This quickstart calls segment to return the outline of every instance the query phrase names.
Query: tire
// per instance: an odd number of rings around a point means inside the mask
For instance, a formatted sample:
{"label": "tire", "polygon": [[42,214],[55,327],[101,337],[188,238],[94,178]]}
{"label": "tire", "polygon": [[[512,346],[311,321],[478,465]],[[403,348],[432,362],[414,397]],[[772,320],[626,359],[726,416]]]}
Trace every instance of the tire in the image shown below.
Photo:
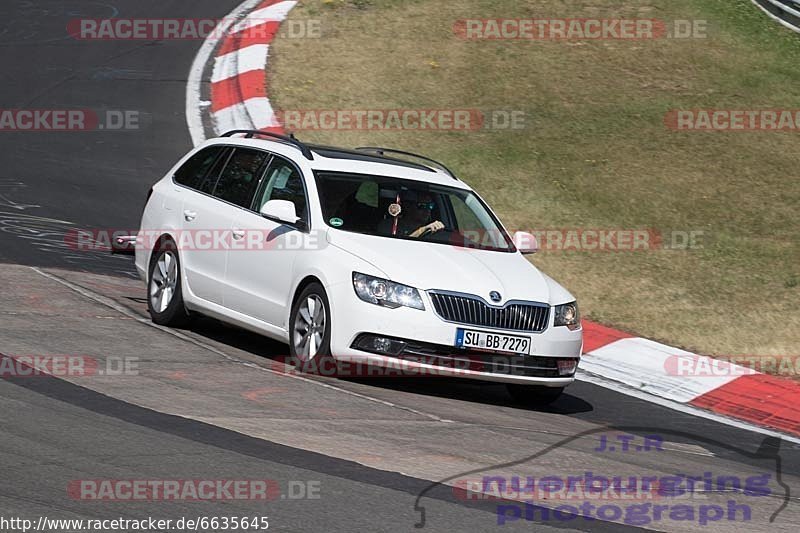
{"label": "tire", "polygon": [[564,391],[564,387],[548,387],[528,385],[506,384],[507,390],[514,401],[520,404],[531,407],[544,406],[548,405],[556,401]]}
{"label": "tire", "polygon": [[189,324],[190,316],[185,307],[182,295],[182,284],[179,255],[175,246],[170,240],[152,252],[148,273],[147,297],[148,311],[153,322],[160,325],[171,327],[181,327]]}
{"label": "tire", "polygon": [[290,339],[290,353],[299,370],[306,373],[319,374],[322,366],[329,363],[333,360],[330,350],[331,326],[331,315],[329,301],[325,291],[321,284],[314,282],[305,287],[296,300],[291,310],[289,327]]}

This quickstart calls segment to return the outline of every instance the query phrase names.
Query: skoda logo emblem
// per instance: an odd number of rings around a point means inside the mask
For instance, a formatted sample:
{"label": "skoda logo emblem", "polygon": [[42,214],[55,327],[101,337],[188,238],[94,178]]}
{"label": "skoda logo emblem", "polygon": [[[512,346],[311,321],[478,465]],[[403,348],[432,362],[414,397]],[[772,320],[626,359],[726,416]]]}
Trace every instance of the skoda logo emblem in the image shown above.
{"label": "skoda logo emblem", "polygon": [[491,291],[489,297],[490,295],[491,300],[496,303],[501,301],[502,297],[500,293],[496,291]]}

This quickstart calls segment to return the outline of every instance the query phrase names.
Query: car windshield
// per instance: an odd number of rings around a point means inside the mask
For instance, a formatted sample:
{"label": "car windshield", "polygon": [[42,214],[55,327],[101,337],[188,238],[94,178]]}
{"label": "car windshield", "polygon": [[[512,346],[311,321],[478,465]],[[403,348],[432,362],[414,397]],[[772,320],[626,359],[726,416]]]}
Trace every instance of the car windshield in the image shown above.
{"label": "car windshield", "polygon": [[495,217],[481,200],[471,191],[417,181],[380,176],[326,172],[316,172],[316,179],[325,222],[330,226],[341,230],[396,239],[410,239],[462,247],[508,252],[516,251],[514,245]]}

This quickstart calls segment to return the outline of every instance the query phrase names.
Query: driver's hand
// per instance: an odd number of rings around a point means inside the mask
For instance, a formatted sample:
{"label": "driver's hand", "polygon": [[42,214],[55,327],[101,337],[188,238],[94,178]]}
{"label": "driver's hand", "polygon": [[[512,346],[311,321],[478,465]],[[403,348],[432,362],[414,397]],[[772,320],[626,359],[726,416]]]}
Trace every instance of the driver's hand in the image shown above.
{"label": "driver's hand", "polygon": [[428,224],[426,232],[435,233],[444,229],[445,227],[443,223],[442,222],[437,220],[429,224]]}
{"label": "driver's hand", "polygon": [[435,233],[444,229],[445,227],[442,222],[437,220],[425,226],[423,226],[414,231],[410,236],[416,238],[429,233]]}

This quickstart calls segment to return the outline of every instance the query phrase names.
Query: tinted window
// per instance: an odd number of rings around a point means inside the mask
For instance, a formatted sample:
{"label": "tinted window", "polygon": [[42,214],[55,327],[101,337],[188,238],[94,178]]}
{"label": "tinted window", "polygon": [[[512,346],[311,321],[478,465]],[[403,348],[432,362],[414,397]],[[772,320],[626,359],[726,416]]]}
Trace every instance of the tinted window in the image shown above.
{"label": "tinted window", "polygon": [[174,177],[175,181],[180,184],[192,188],[197,188],[201,180],[207,175],[209,170],[225,148],[221,146],[214,146],[203,149],[191,157],[175,172]]}
{"label": "tinted window", "polygon": [[[514,252],[513,243],[496,218],[474,193],[464,189],[384,176],[374,176],[328,172],[317,172],[316,179],[324,220],[330,226],[341,230],[399,239],[419,239],[447,245],[507,252]],[[445,227],[437,231],[417,232],[436,221]]]}
{"label": "tinted window", "polygon": [[300,174],[296,168],[286,160],[276,156],[268,167],[261,192],[253,209],[258,211],[270,200],[287,200],[292,202],[295,206],[297,216],[308,223],[307,206],[304,185]]}
{"label": "tinted window", "polygon": [[[323,197],[321,197],[323,211],[328,218],[328,222],[335,220],[335,227],[353,232],[370,233],[377,228],[392,199],[380,198],[380,187],[377,181],[365,176],[361,179],[327,181]],[[385,204],[383,211],[379,208],[381,203]]]}
{"label": "tinted window", "polygon": [[234,149],[230,147],[225,147],[219,156],[211,169],[199,182],[196,188],[197,190],[210,195],[214,190],[214,188],[225,165],[233,152]]}
{"label": "tinted window", "polygon": [[260,172],[270,155],[265,152],[257,150],[237,148],[228,161],[214,189],[214,196],[242,207],[250,207],[261,174]]}

